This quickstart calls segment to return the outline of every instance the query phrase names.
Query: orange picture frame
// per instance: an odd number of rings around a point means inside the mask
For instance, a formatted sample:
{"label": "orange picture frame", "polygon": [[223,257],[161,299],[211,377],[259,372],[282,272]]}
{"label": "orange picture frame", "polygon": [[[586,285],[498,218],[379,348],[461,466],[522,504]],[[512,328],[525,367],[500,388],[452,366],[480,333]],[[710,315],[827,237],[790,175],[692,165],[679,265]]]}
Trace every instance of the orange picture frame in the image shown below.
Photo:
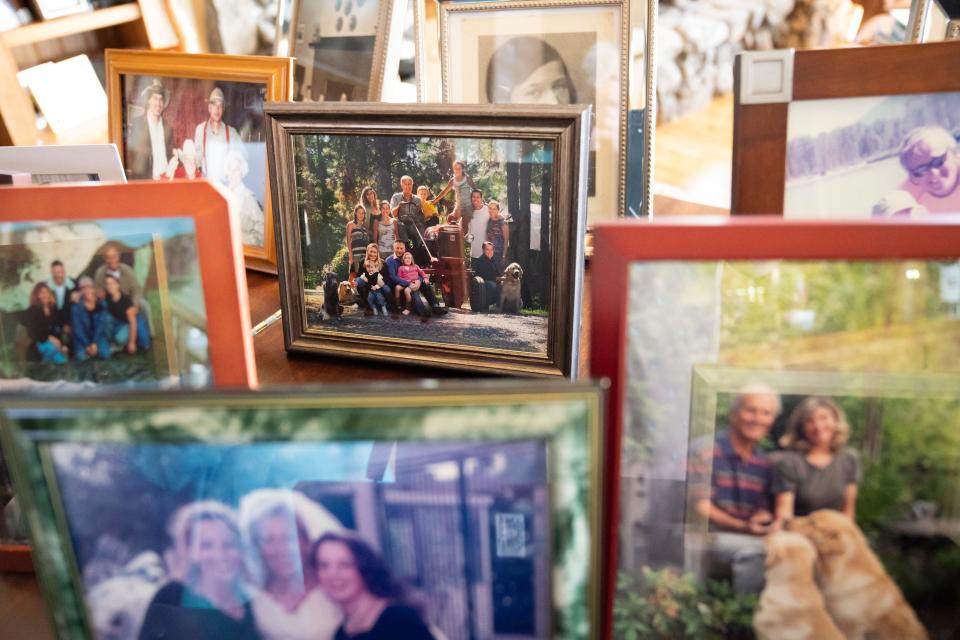
{"label": "orange picture frame", "polygon": [[0,199],[0,223],[27,222],[40,220],[63,221],[144,218],[190,218],[194,223],[197,253],[206,314],[209,362],[214,386],[247,388],[257,386],[257,379],[242,250],[237,219],[229,214],[227,203],[221,191],[204,180],[196,181],[177,180],[172,182],[142,181],[124,185],[55,185],[5,188]]}
{"label": "orange picture frame", "polygon": [[[105,53],[109,140],[117,145],[121,159],[127,169],[124,129],[124,112],[125,108],[123,76],[127,75],[240,83],[260,84],[265,86],[264,102],[291,101],[293,89],[293,58],[261,56],[242,56],[218,54],[192,54],[173,52],[107,49]],[[277,258],[269,182],[266,161],[263,167],[264,190],[262,206],[264,218],[262,246],[244,244],[246,268],[277,274]],[[233,124],[226,115],[223,122]],[[249,167],[250,174],[259,169]]]}

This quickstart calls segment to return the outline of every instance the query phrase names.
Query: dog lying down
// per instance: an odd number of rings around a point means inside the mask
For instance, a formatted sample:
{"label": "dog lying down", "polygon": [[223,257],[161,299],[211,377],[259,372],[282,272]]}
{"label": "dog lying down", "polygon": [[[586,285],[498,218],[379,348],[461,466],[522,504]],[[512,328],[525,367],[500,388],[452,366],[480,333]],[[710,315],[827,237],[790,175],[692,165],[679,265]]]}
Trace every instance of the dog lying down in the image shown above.
{"label": "dog lying down", "polygon": [[866,539],[855,523],[845,515],[833,510],[819,510],[808,516],[792,519],[786,523],[786,530],[803,535],[813,543],[818,555],[816,566],[818,581],[827,609],[844,636],[850,640],[928,640],[928,634],[894,582],[887,574],[883,566],[870,548]]}
{"label": "dog lying down", "polygon": [[827,611],[824,600],[814,578],[814,564],[817,558],[817,551],[807,538],[797,533],[780,532],[769,535],[765,541],[766,551],[766,584],[759,601],[759,606],[752,622],[758,640],[845,640],[844,636],[834,623]]}

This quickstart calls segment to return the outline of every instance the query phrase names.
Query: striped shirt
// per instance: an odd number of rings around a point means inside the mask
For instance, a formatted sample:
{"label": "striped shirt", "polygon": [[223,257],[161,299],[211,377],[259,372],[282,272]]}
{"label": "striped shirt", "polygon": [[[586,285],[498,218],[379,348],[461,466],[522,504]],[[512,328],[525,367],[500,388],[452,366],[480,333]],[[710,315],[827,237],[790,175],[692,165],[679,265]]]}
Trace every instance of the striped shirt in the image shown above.
{"label": "striped shirt", "polygon": [[709,481],[709,498],[713,507],[741,520],[747,520],[758,511],[771,509],[770,489],[771,479],[771,462],[762,452],[755,449],[749,458],[743,459],[733,448],[728,432],[724,431],[716,435],[712,449],[712,460],[708,449],[702,457],[699,464],[692,458],[691,479],[701,487],[701,497],[706,499],[706,470],[708,466],[712,468]]}

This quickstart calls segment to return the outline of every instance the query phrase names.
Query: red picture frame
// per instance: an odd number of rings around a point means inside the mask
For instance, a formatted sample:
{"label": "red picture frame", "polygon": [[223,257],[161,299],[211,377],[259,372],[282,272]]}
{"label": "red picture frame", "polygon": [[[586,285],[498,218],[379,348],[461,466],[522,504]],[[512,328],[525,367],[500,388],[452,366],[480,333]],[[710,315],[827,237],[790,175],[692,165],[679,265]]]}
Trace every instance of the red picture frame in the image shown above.
{"label": "red picture frame", "polygon": [[[960,216],[944,216],[930,218],[841,221],[786,220],[771,216],[748,216],[733,218],[690,218],[659,220],[626,220],[598,225],[595,229],[592,282],[604,284],[591,289],[590,377],[608,379],[606,444],[605,457],[603,539],[608,541],[603,558],[605,576],[616,576],[619,556],[620,484],[627,355],[627,316],[630,304],[629,295],[639,293],[629,278],[631,263],[651,261],[697,261],[787,259],[798,260],[850,260],[957,259],[960,255]],[[605,584],[607,591],[604,595],[604,638],[612,637],[612,617],[616,580],[611,578]]]}
{"label": "red picture frame", "polygon": [[227,202],[219,190],[204,180],[192,181],[183,180],[165,183],[140,181],[124,185],[59,185],[4,188],[0,196],[0,222],[47,220],[61,221],[103,219],[180,217],[193,219],[207,320],[208,350],[214,385],[218,387],[256,387],[257,381],[243,255],[237,219],[229,215]]}

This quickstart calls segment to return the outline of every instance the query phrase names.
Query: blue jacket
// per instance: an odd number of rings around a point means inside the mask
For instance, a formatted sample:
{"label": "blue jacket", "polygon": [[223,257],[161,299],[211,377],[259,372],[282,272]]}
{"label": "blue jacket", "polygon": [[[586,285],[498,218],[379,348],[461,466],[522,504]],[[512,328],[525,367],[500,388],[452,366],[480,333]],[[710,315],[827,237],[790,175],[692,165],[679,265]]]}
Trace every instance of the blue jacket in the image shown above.
{"label": "blue jacket", "polygon": [[107,323],[105,303],[101,300],[97,301],[95,310],[91,312],[86,309],[84,301],[80,300],[72,306],[71,316],[74,338],[78,347],[85,348],[91,344],[95,344],[107,338]]}
{"label": "blue jacket", "polygon": [[388,275],[387,279],[388,283],[391,287],[398,285],[405,287],[410,286],[410,281],[399,278],[398,273],[399,266],[401,266],[400,260],[394,255],[390,255],[385,261],[385,263]]}

